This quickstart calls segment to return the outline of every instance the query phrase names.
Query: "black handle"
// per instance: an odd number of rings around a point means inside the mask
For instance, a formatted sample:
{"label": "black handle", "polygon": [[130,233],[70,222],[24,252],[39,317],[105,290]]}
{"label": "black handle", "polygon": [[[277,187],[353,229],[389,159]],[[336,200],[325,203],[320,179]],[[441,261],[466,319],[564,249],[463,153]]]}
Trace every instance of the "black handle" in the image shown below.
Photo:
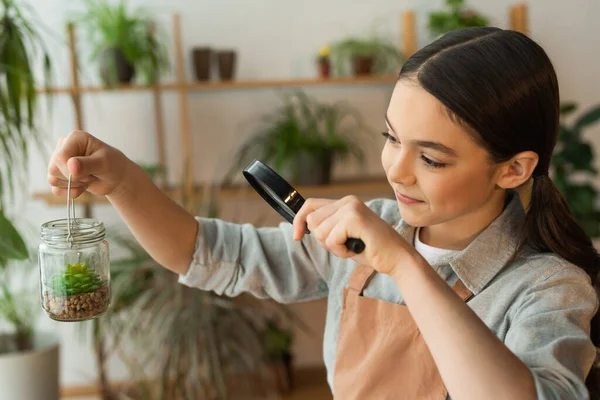
{"label": "black handle", "polygon": [[363,253],[365,246],[364,242],[360,239],[350,238],[346,240],[345,245],[347,248],[357,254]]}
{"label": "black handle", "polygon": [[[345,243],[346,248],[354,252],[354,253],[359,254],[363,252],[365,248],[365,246],[364,242],[360,239],[352,238],[348,238]],[[307,229],[309,228],[305,228],[305,232],[306,234],[310,234],[311,232]]]}

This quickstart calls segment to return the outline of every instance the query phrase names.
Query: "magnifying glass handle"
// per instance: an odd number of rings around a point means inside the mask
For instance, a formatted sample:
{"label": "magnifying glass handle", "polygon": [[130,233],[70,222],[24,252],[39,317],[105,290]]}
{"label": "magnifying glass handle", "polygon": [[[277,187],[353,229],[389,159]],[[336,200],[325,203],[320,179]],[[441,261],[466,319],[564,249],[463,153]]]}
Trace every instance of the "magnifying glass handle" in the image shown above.
{"label": "magnifying glass handle", "polygon": [[350,238],[346,240],[345,245],[347,248],[357,254],[363,253],[365,246],[364,242],[360,239]]}

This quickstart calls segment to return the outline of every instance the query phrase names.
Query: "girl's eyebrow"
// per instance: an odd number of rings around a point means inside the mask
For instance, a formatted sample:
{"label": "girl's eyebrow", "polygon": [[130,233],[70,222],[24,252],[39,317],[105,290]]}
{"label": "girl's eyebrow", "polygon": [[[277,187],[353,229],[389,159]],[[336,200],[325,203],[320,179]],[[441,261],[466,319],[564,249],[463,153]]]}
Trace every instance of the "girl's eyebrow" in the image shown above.
{"label": "girl's eyebrow", "polygon": [[[449,156],[454,157],[458,156],[455,150],[438,142],[428,141],[417,140],[412,142],[420,147],[429,148],[443,153]],[[388,126],[393,133],[396,133],[389,120],[387,113],[385,116],[385,120]]]}

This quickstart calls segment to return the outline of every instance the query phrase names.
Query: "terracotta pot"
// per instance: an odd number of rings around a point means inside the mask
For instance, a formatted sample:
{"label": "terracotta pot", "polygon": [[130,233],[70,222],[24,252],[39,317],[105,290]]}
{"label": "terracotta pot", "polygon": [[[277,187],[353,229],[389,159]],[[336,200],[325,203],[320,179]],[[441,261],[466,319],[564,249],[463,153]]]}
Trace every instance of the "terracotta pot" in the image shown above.
{"label": "terracotta pot", "polygon": [[318,64],[319,74],[320,78],[329,78],[330,74],[330,62],[328,61],[319,61]]}
{"label": "terracotta pot", "polygon": [[372,72],[373,58],[369,56],[357,56],[352,59],[353,71],[356,76],[361,75],[370,75]]}
{"label": "terracotta pot", "polygon": [[212,60],[212,50],[207,47],[197,47],[192,50],[192,56],[195,76],[198,81],[205,81],[210,79],[211,68]]}
{"label": "terracotta pot", "polygon": [[135,74],[135,69],[128,61],[120,48],[107,48],[102,52],[100,60],[101,77],[105,84],[116,83],[127,84],[131,83]]}
{"label": "terracotta pot", "polygon": [[235,71],[237,59],[237,54],[233,51],[219,51],[217,54],[217,59],[219,75],[221,80],[232,80],[235,74]]}

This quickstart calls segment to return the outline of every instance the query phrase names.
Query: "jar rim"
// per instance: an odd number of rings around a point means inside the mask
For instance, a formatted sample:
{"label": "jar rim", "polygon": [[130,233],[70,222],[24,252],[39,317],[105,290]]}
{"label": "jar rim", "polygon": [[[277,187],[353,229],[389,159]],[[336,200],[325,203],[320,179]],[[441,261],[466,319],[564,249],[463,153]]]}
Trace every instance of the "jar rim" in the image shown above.
{"label": "jar rim", "polygon": [[[71,220],[71,235],[73,244],[89,244],[101,241],[105,238],[105,228],[102,221],[92,218],[77,218]],[[69,232],[67,219],[59,219],[46,222],[41,226],[41,238],[45,243],[52,244],[61,244],[70,245],[68,239]]]}

